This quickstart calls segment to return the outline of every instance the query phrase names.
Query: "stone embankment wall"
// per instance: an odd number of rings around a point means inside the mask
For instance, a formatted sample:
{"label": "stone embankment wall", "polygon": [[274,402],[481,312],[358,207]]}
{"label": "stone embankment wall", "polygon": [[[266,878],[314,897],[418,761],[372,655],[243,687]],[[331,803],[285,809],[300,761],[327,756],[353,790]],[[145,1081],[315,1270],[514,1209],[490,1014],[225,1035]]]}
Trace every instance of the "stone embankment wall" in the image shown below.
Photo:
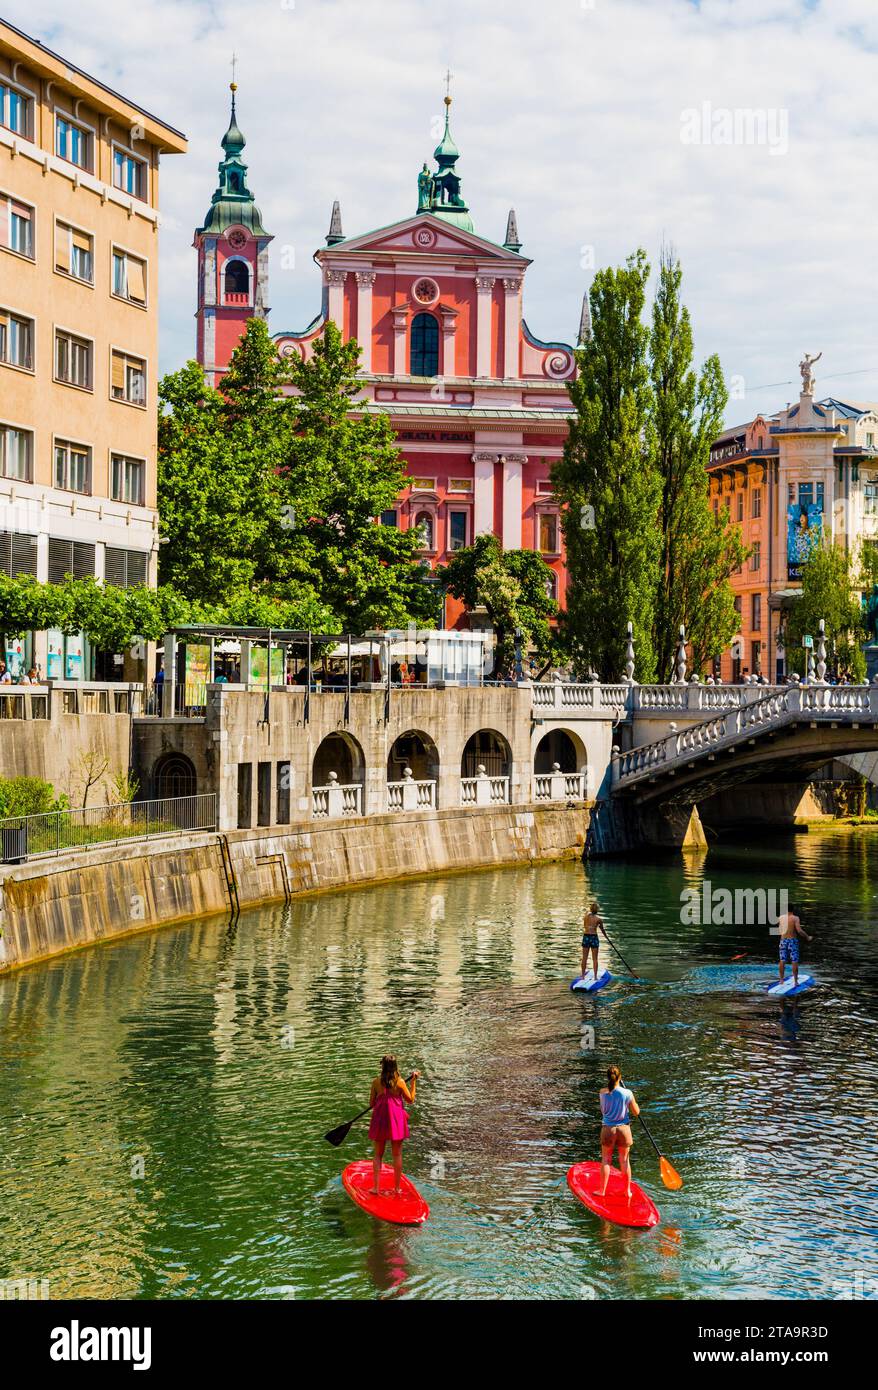
{"label": "stone embankment wall", "polygon": [[235,900],[243,908],[297,894],[356,886],[414,875],[441,875],[456,871],[582,856],[589,815],[587,807],[542,806],[453,809],[423,815],[383,816],[314,825],[299,829],[231,832],[228,836],[191,836],[95,849],[0,870],[0,972],[43,960],[75,948],[115,939],[130,933],[210,914],[229,913]]}

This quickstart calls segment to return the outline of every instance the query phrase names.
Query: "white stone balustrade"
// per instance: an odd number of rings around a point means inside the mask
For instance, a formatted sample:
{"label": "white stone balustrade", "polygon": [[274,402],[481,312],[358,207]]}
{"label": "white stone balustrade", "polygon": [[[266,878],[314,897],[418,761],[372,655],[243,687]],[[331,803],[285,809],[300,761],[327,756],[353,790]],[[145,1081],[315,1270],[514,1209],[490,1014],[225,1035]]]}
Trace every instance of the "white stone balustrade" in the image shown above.
{"label": "white stone balustrade", "polygon": [[403,772],[403,781],[389,782],[387,786],[389,811],[413,812],[436,809],[436,780],[415,780],[411,768],[405,768]]}
{"label": "white stone balustrade", "polygon": [[312,788],[312,815],[316,818],[326,818],[357,817],[363,815],[363,787],[359,784],[340,784],[336,772],[329,772],[327,785]]}
{"label": "white stone balustrade", "polygon": [[746,696],[738,706],[651,743],[638,746],[625,753],[614,752],[612,763],[612,786],[619,788],[688,765],[701,756],[715,756],[717,751],[765,732],[795,724],[838,726],[842,724],[857,726],[861,721],[878,724],[878,686],[830,686],[817,683],[779,687],[749,686],[739,688]]}
{"label": "white stone balustrade", "polygon": [[461,805],[465,806],[507,804],[511,804],[511,780],[509,776],[489,776],[484,766],[480,764],[477,769],[477,775],[473,778],[461,778]]}

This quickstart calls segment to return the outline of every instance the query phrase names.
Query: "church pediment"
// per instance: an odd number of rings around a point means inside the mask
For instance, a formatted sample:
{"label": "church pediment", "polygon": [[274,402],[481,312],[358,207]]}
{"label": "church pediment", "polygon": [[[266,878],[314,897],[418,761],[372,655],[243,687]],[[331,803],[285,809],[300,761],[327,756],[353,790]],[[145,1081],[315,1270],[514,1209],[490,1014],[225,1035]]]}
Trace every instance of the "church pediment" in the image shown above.
{"label": "church pediment", "polygon": [[492,260],[521,268],[531,263],[527,258],[428,213],[423,213],[404,220],[396,224],[347,239],[319,253],[319,260],[342,259],[351,253],[393,257],[398,255],[413,256],[419,255],[459,257],[464,256],[480,263]]}

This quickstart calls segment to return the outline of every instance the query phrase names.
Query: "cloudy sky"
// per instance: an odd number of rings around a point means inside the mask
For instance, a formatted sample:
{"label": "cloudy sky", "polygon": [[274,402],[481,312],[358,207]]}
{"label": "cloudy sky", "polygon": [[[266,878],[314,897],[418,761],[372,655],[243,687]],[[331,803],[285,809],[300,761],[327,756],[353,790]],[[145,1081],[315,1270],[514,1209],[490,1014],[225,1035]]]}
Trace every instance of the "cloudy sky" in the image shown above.
{"label": "cloudy sky", "polygon": [[246,138],[251,183],[273,241],[271,296],[273,330],[303,328],[318,310],[321,286],[311,253],[323,243],[333,198],[340,198],[346,235],[389,223],[416,210],[416,173],[437,142],[446,67],[453,72],[453,133],[463,155],[458,166],[477,232],[502,241],[508,208],[515,206],[524,253],[534,259],[526,280],[525,316],[539,337],[572,341],[592,267],[618,262],[639,245],[655,260],[664,238],[681,255],[699,355],[718,351],[737,398],[729,408],[729,422],[781,407],[797,392],[797,363],[805,350],[824,353],[817,371],[819,393],[878,401],[878,324],[875,261],[878,238],[878,3],[874,0],[483,0],[84,0],[66,8],[56,0],[4,0],[4,17],[189,135],[190,153],[163,162],[162,367],[169,370],[194,352],[195,256],[190,241],[209,204],[227,118],[231,53],[238,54],[238,117]]}

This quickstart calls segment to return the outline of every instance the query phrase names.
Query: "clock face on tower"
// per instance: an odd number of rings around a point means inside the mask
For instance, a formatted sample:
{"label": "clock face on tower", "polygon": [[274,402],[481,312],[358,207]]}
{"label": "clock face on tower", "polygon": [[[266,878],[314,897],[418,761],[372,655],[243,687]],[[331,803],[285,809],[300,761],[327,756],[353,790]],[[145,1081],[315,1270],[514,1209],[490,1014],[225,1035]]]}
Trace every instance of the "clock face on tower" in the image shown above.
{"label": "clock face on tower", "polygon": [[247,238],[244,232],[238,228],[229,233],[229,242],[231,246],[237,249],[243,247],[246,243]]}

